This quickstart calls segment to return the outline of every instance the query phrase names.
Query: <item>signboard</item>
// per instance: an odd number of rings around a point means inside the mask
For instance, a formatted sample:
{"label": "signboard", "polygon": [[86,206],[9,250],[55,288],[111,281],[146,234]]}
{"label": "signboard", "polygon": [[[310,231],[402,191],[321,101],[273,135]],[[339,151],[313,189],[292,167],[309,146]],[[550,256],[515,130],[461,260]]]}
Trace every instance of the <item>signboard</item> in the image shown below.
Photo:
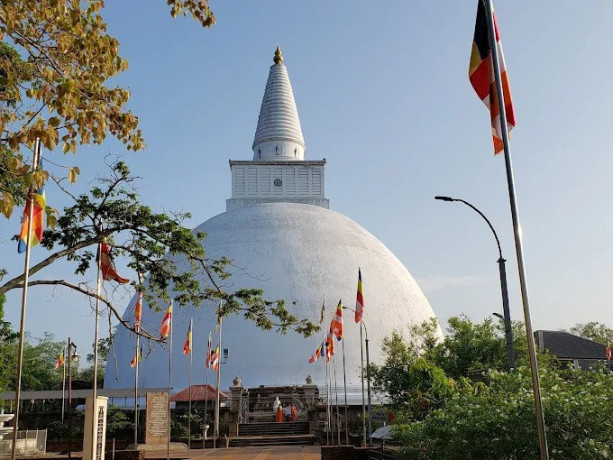
{"label": "signboard", "polygon": [[169,417],[169,397],[168,393],[162,392],[148,392],[146,395],[146,420],[145,443],[155,445],[165,445],[168,439]]}

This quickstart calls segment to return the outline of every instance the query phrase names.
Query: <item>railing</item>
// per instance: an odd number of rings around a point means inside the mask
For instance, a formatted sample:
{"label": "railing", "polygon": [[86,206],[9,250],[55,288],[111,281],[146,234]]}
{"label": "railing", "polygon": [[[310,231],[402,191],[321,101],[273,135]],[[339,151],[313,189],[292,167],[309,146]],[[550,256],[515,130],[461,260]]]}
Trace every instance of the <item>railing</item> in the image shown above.
{"label": "railing", "polygon": [[[43,430],[33,430],[17,431],[16,454],[27,455],[37,454],[46,452],[47,429]],[[5,438],[0,441],[0,457],[9,457],[11,452],[12,438]]]}

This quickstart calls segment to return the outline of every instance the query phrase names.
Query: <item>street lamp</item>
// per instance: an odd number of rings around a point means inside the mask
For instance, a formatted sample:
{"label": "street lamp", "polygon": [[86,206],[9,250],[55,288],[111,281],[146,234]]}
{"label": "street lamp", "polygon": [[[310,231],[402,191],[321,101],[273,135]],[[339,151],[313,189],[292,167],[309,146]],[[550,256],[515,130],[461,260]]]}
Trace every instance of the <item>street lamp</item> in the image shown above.
{"label": "street lamp", "polygon": [[78,361],[79,357],[76,350],[77,346],[72,342],[70,337],[68,337],[67,355],[68,359],[68,437],[69,435],[68,444],[68,458],[71,459],[72,443],[72,434],[71,413],[72,415],[71,398],[72,377],[71,368],[71,363]]}
{"label": "street lamp", "polygon": [[513,370],[515,367],[515,355],[513,345],[513,339],[509,307],[507,281],[505,263],[506,261],[503,257],[499,239],[492,225],[485,215],[478,209],[470,203],[462,199],[453,198],[445,196],[435,196],[434,199],[449,202],[460,202],[468,206],[480,215],[487,223],[495,238],[499,254],[499,258],[497,262],[499,267],[500,278],[502,297],[505,331],[507,346],[508,362],[509,370]]}
{"label": "street lamp", "polygon": [[[372,432],[371,400],[370,372],[369,369],[369,342],[366,324],[363,319],[360,319],[360,324],[364,329],[366,337],[365,341],[366,357],[366,367],[367,389],[368,417],[368,440]],[[366,436],[365,421],[363,421],[364,443],[368,445],[367,437]],[[355,311],[352,307],[343,306],[342,309],[347,309],[355,313]],[[362,399],[364,402],[363,395],[364,391],[363,384],[363,371],[362,374]],[[361,329],[360,330],[360,342],[362,342]],[[361,348],[362,350],[362,343]]]}

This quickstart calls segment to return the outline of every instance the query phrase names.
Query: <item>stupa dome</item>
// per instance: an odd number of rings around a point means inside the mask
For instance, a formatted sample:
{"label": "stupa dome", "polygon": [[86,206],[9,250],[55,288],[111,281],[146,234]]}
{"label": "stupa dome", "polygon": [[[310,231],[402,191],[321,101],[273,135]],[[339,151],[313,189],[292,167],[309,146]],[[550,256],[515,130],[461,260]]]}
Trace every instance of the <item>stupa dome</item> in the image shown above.
{"label": "stupa dome", "polygon": [[[357,223],[340,213],[317,206],[291,203],[266,203],[223,212],[196,228],[207,233],[205,245],[209,257],[226,256],[233,260],[232,276],[225,285],[229,288],[262,288],[268,299],[285,299],[290,310],[299,317],[318,322],[324,297],[326,306],[322,331],[307,339],[292,332],[284,335],[271,331],[261,331],[252,322],[235,315],[223,320],[222,347],[230,349],[227,363],[222,366],[222,388],[231,385],[232,378],[238,374],[245,386],[293,384],[302,384],[309,373],[316,384],[324,385],[323,359],[310,365],[307,360],[323,339],[339,299],[348,307],[355,308],[358,268],[362,271],[365,302],[364,319],[368,332],[371,362],[380,363],[383,358],[381,350],[382,340],[396,330],[408,338],[410,326],[431,318],[434,314],[423,293],[405,267],[384,244]],[[181,347],[191,317],[193,317],[194,381],[201,382],[204,378],[204,357],[209,333],[216,325],[213,305],[197,309],[175,307],[173,331],[173,388],[187,388],[189,359],[182,355]],[[119,330],[115,339],[116,364],[109,359],[105,387],[128,388],[133,384],[133,374],[129,365],[135,342],[125,330]],[[350,310],[344,310],[345,352],[348,385],[359,385],[360,354],[359,329]],[[167,387],[168,353],[157,345],[141,364],[141,385],[147,387]],[[143,322],[154,325],[160,322],[162,315],[144,309]],[[342,346],[337,342],[335,359],[340,363]],[[119,380],[110,379],[117,363]],[[217,340],[213,332],[213,344]]]}

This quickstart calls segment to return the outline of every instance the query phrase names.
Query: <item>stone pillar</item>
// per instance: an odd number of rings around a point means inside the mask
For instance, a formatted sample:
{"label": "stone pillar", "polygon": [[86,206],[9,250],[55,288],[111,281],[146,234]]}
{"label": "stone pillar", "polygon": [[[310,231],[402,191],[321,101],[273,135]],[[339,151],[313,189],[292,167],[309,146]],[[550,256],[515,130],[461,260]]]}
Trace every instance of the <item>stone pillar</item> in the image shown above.
{"label": "stone pillar", "polygon": [[242,385],[241,380],[237,375],[233,380],[233,386],[230,386],[229,388],[231,395],[232,400],[231,404],[230,413],[229,428],[230,436],[238,436],[238,423],[240,423],[240,413],[241,409],[240,405],[241,397],[244,387]]}
{"label": "stone pillar", "polygon": [[88,460],[101,460],[105,458],[106,427],[107,405],[108,398],[103,396],[97,396],[95,403],[93,397],[87,397],[86,401],[84,427],[83,450],[83,459]]}

